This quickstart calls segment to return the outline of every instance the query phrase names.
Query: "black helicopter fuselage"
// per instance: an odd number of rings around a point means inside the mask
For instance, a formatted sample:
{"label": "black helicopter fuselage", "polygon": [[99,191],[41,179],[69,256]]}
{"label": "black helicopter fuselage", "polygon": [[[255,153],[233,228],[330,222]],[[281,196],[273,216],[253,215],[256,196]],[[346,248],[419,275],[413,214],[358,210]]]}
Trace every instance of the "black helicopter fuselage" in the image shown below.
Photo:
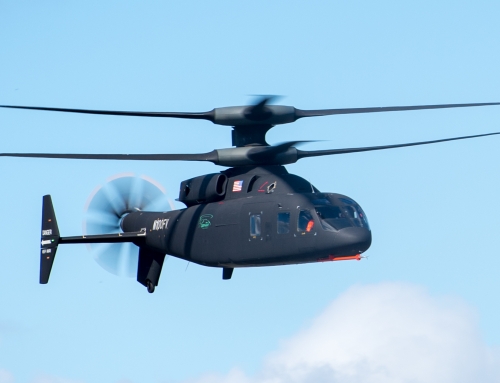
{"label": "black helicopter fuselage", "polygon": [[357,203],[347,196],[331,193],[321,193],[305,179],[289,173],[281,165],[267,167],[233,168],[220,173],[211,174],[184,181],[181,185],[179,200],[189,205],[185,209],[163,212],[133,212],[124,217],[121,225],[124,232],[146,232],[141,246],[158,253],[167,254],[202,265],[228,268],[293,264],[333,260],[359,255],[367,250],[371,243],[371,233],[365,214]]}
{"label": "black helicopter fuselage", "polygon": [[172,211],[158,212],[136,210],[126,212],[119,217],[122,232],[105,234],[61,237],[50,195],[43,196],[40,283],[44,284],[48,282],[58,245],[84,243],[115,243],[132,242],[138,246],[137,281],[147,287],[149,293],[154,292],[159,280],[166,254],[202,265],[223,268],[222,279],[231,279],[234,268],[243,267],[295,264],[350,259],[358,259],[371,246],[371,233],[365,213],[355,201],[341,194],[321,192],[305,179],[289,173],[283,166],[241,167],[197,177],[182,182],[178,200],[186,204],[186,208]]}

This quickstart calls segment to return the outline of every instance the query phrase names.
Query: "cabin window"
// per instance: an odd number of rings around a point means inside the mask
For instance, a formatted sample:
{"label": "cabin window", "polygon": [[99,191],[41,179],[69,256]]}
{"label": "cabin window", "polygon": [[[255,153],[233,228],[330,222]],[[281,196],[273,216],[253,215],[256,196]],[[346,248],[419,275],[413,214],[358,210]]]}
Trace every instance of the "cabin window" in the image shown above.
{"label": "cabin window", "polygon": [[250,236],[255,237],[260,236],[261,234],[261,216],[259,215],[250,215]]}
{"label": "cabin window", "polygon": [[308,210],[301,210],[299,214],[297,228],[298,231],[303,232],[311,232],[314,226],[314,220],[312,215],[310,211]]}
{"label": "cabin window", "polygon": [[280,212],[282,213],[278,213],[277,222],[277,233],[280,234],[285,234],[289,233],[290,229],[290,213],[288,212]]}

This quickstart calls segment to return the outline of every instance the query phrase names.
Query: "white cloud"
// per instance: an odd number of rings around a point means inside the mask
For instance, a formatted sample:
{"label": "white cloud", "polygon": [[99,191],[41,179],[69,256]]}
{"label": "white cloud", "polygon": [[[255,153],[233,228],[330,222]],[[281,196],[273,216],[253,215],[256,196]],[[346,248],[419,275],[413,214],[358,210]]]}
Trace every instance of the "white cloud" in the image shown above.
{"label": "white cloud", "polygon": [[36,376],[32,383],[83,383],[80,381],[74,380],[43,374]]}
{"label": "white cloud", "polygon": [[[34,378],[31,382],[34,383],[81,383],[83,382],[59,377],[44,374],[40,374]],[[0,368],[0,383],[14,383],[15,381],[13,374],[6,370]]]}
{"label": "white cloud", "polygon": [[231,370],[228,374],[224,376],[220,376],[219,374],[206,374],[201,377],[197,379],[187,381],[184,383],[254,383],[257,381],[248,377],[239,369],[236,368]]}
{"label": "white cloud", "polygon": [[8,371],[3,369],[0,369],[0,383],[13,383],[14,381],[13,375]]}
{"label": "white cloud", "polygon": [[236,369],[224,376],[206,375],[192,381],[196,383],[314,383],[332,382],[353,383],[435,383],[456,383],[478,381],[485,383],[500,381],[500,351],[486,345],[481,338],[475,313],[464,303],[450,297],[432,297],[425,290],[408,284],[386,283],[353,287],[332,302],[307,328],[283,343],[279,349],[266,358],[262,370],[253,378]]}

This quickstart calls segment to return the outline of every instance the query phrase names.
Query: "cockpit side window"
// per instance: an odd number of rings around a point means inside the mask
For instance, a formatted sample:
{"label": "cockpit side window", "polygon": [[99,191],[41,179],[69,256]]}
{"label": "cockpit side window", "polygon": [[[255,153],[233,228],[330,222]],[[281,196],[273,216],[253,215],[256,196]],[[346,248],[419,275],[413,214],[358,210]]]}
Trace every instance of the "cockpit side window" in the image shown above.
{"label": "cockpit side window", "polygon": [[323,229],[330,231],[340,230],[347,227],[363,227],[369,229],[369,225],[366,217],[360,206],[352,200],[348,198],[340,198],[337,200],[326,195],[324,195],[312,201],[314,203],[316,212],[320,220]]}
{"label": "cockpit side window", "polygon": [[312,215],[310,211],[308,210],[301,210],[299,214],[297,226],[297,231],[304,232],[309,232],[313,229],[314,225],[314,220]]}
{"label": "cockpit side window", "polygon": [[328,231],[332,231],[339,230],[344,228],[354,226],[339,206],[317,206],[315,207],[317,215],[320,219],[323,229]]}

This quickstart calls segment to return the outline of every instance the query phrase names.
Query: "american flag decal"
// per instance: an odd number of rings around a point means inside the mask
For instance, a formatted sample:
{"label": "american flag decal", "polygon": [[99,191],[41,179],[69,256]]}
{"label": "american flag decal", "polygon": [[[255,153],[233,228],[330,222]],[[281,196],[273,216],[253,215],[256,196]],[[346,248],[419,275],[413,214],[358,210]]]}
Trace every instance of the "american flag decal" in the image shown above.
{"label": "american flag decal", "polygon": [[243,180],[237,180],[239,181],[234,181],[232,191],[235,192],[241,192],[243,184]]}

